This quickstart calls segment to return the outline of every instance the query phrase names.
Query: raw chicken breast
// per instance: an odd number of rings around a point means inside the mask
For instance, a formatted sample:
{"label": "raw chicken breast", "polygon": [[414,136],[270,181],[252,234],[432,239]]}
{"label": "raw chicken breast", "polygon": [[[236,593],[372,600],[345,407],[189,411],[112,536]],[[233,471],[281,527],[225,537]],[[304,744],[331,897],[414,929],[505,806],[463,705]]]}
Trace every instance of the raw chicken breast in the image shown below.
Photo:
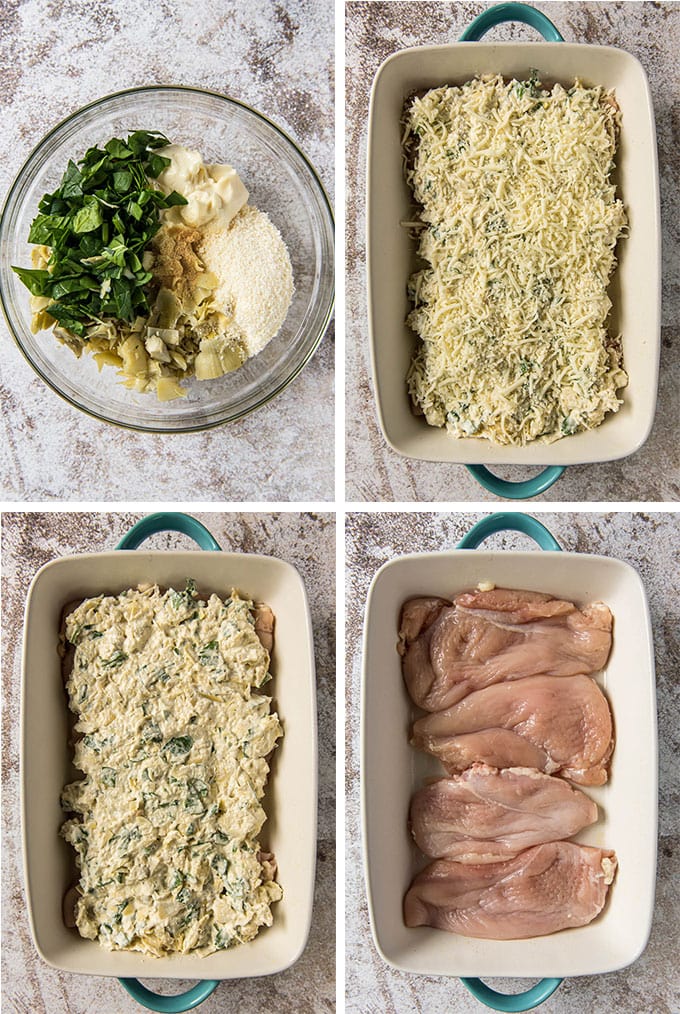
{"label": "raw chicken breast", "polygon": [[424,598],[408,600],[402,608],[398,649],[403,658],[403,673],[408,691],[415,704],[427,711],[435,711],[452,706],[471,692],[501,681],[541,674],[563,676],[596,672],[604,667],[611,647],[612,616],[607,606],[598,602],[579,610],[573,603],[535,592],[503,589],[462,593],[451,603],[444,599]]}
{"label": "raw chicken breast", "polygon": [[415,878],[405,897],[404,917],[407,927],[424,925],[468,936],[489,939],[522,939],[546,935],[566,928],[587,925],[602,909],[617,866],[615,853],[609,850],[588,847],[568,842],[554,842],[535,846],[506,861],[483,865],[471,865],[450,860],[436,860]]}
{"label": "raw chicken breast", "polygon": [[463,770],[476,762],[483,762],[499,768],[532,767],[549,774],[557,773],[579,784],[600,785],[608,781],[607,765],[613,749],[611,713],[606,699],[595,681],[588,676],[580,675],[558,679],[552,676],[535,676],[497,684],[474,692],[449,709],[428,715],[414,723],[412,745],[438,757],[450,772]]}
{"label": "raw chicken breast", "polygon": [[495,862],[515,855],[530,846],[572,836],[584,827],[595,822],[598,816],[597,806],[591,799],[562,780],[541,773],[531,768],[510,768],[502,770],[482,764],[475,764],[460,775],[435,781],[416,792],[411,801],[410,814],[411,831],[418,846],[426,855],[477,864]]}

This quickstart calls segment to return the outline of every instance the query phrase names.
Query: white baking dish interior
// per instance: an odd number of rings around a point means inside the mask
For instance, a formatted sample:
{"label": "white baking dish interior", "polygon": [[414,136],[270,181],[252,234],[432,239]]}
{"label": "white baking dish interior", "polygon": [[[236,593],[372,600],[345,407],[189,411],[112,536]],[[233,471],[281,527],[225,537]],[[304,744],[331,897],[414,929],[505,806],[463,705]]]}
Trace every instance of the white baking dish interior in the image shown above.
{"label": "white baking dish interior", "polygon": [[[622,968],[638,958],[649,937],[654,900],[657,809],[657,757],[654,665],[649,615],[644,589],[637,573],[625,563],[602,557],[554,552],[491,552],[467,550],[399,558],[383,566],[374,579],[367,606],[364,648],[362,718],[362,794],[365,868],[374,941],[383,959],[400,970],[435,975],[478,976],[568,976],[600,973]],[[616,741],[609,782],[604,787],[584,789],[600,806],[600,820],[575,838],[578,842],[615,849],[620,864],[604,910],[591,925],[529,940],[501,941],[473,939],[429,928],[406,928],[401,903],[413,876],[429,862],[409,839],[407,820],[410,797],[428,775],[444,773],[437,762],[409,746],[409,731],[415,711],[404,688],[399,657],[395,649],[401,604],[410,597],[429,594],[450,597],[485,580],[501,586],[537,590],[583,603],[601,599],[614,614],[613,649],[605,672],[597,679],[609,698],[614,718]]]}
{"label": "white baking dish interior", "polygon": [[[305,947],[311,919],[315,866],[317,793],[315,680],[311,624],[305,591],[299,573],[289,564],[269,557],[211,552],[146,552],[137,549],[56,559],[41,569],[32,583],[26,607],[23,679],[22,782],[25,872],[31,922],[36,948],[47,963],[64,970],[97,975],[214,979],[267,975],[292,965]],[[259,841],[276,855],[284,898],[272,907],[274,923],[247,944],[207,956],[148,957],[132,952],[110,952],[63,925],[62,898],[76,875],[73,849],[58,834],[64,818],[59,802],[62,786],[77,774],[71,766],[66,701],[56,647],[62,607],[70,601],[102,593],[117,593],[142,581],[183,588],[187,577],[194,577],[200,590],[227,596],[233,587],[271,606],[276,618],[273,677],[268,689],[286,732],[274,755],[264,804],[268,817]]]}
{"label": "white baking dish interior", "polygon": [[[374,383],[380,421],[386,440],[397,452],[410,457],[435,461],[494,464],[561,465],[618,459],[634,452],[645,442],[652,425],[656,406],[660,333],[660,227],[655,123],[649,85],[641,64],[630,53],[609,47],[559,43],[512,44],[458,43],[448,46],[411,48],[396,53],[383,63],[374,82],[371,103],[368,158],[367,256],[369,313]],[[608,292],[613,304],[609,327],[612,333],[623,335],[624,364],[630,378],[619,413],[608,416],[599,428],[548,445],[535,443],[523,448],[495,445],[484,439],[456,439],[412,414],[405,379],[417,338],[404,323],[410,307],[406,294],[407,279],[416,267],[415,243],[401,223],[412,219],[413,199],[403,177],[400,123],[405,98],[416,90],[463,82],[481,72],[526,79],[535,67],[544,81],[570,83],[578,76],[587,84],[614,88],[623,116],[615,179],[628,213],[631,233],[617,247],[619,263]]]}

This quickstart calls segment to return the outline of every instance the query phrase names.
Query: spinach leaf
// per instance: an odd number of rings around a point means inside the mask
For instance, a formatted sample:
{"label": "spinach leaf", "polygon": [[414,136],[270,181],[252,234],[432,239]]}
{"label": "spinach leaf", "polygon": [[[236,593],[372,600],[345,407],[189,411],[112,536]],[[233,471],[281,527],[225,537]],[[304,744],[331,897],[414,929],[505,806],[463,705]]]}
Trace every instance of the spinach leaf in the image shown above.
{"label": "spinach leaf", "polygon": [[149,721],[142,729],[142,739],[146,742],[162,742],[162,734],[158,725]]}
{"label": "spinach leaf", "polygon": [[43,295],[47,284],[50,278],[49,271],[41,269],[30,269],[17,267],[13,269],[27,288],[28,288],[32,295]]}
{"label": "spinach leaf", "polygon": [[219,855],[215,855],[212,859],[210,865],[220,876],[225,877],[229,867],[229,863],[226,857]]}
{"label": "spinach leaf", "polygon": [[101,659],[101,664],[103,668],[116,668],[123,664],[123,662],[127,660],[128,655],[118,649],[109,659]]}
{"label": "spinach leaf", "polygon": [[212,640],[204,645],[198,652],[198,659],[201,664],[206,666],[213,667],[216,665],[219,660],[218,651],[218,643],[216,640]]}
{"label": "spinach leaf", "polygon": [[217,950],[229,948],[232,939],[224,928],[214,925],[215,933],[214,944]]}
{"label": "spinach leaf", "polygon": [[74,162],[69,160],[68,166],[63,178],[61,190],[63,199],[82,196],[82,175]]}
{"label": "spinach leaf", "polygon": [[98,228],[103,222],[103,216],[101,207],[96,198],[89,198],[83,205],[73,216],[71,223],[74,233],[86,233],[91,232]]}
{"label": "spinach leaf", "polygon": [[116,773],[115,769],[108,767],[102,767],[101,776],[103,784],[110,787],[116,787]]}
{"label": "spinach leaf", "polygon": [[193,745],[193,739],[189,736],[178,736],[170,739],[161,749],[175,756],[181,756],[189,753]]}
{"label": "spinach leaf", "polygon": [[184,607],[189,608],[197,598],[197,588],[195,580],[187,577],[184,591],[180,592],[173,591],[171,598],[172,605],[178,609]]}

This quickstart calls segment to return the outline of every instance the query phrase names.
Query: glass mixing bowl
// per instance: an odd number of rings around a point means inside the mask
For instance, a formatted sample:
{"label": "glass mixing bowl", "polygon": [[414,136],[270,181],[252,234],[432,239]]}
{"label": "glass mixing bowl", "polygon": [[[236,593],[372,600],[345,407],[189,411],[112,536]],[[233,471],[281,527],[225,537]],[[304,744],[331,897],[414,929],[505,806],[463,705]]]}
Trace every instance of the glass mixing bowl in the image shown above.
{"label": "glass mixing bowl", "polygon": [[[30,155],[11,188],[0,221],[0,296],[9,327],[26,359],[46,383],[72,405],[104,421],[139,430],[159,432],[196,431],[237,419],[268,402],[291,382],[309,360],[323,337],[332,313],[334,288],[333,218],[328,199],[312,166],[292,140],[265,116],[236,100],[195,88],[152,86],[118,92],[89,104],[56,126]],[[105,144],[113,136],[123,137],[137,129],[159,130],[174,142],[199,151],[205,162],[233,164],[249,191],[251,204],[266,212],[283,237],[291,257],[295,291],[286,319],[277,336],[258,354],[234,372],[212,381],[187,381],[188,397],[162,403],[152,394],[139,394],[123,388],[115,368],[105,367],[100,373],[92,357],[84,354],[79,360],[48,331],[31,334],[28,292],[10,265],[31,266],[28,232],[43,193],[56,189],[70,159],[79,160],[89,146]]]}

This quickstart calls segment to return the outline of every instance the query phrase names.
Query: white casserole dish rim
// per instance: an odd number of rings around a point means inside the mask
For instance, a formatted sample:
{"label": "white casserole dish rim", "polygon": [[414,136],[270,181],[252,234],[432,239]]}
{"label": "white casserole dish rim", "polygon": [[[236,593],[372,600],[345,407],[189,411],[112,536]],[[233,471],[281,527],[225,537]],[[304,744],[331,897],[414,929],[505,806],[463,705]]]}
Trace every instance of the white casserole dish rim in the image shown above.
{"label": "white casserole dish rim", "polygon": [[[366,253],[368,318],[373,383],[380,426],[388,445],[400,455],[422,460],[472,464],[567,465],[619,459],[638,451],[650,434],[656,407],[660,347],[661,241],[658,166],[653,106],[645,70],[634,56],[616,47],[565,43],[495,43],[461,42],[438,46],[421,46],[400,50],[387,58],[376,73],[370,99],[367,162]],[[623,331],[624,363],[630,378],[619,413],[609,415],[597,429],[545,444],[534,443],[524,447],[506,447],[476,438],[457,439],[412,414],[405,379],[416,337],[404,324],[409,308],[405,283],[415,264],[414,243],[401,223],[412,204],[402,171],[399,119],[404,98],[416,88],[461,83],[478,73],[500,73],[509,77],[524,77],[534,67],[548,80],[568,80],[578,76],[587,82],[616,88],[623,115],[617,177],[631,223],[630,237],[621,240],[617,249],[619,264],[608,290],[613,304],[610,327],[613,333]]]}
{"label": "white casserole dish rim", "polygon": [[[306,592],[299,572],[291,564],[273,557],[244,553],[134,550],[82,554],[58,558],[42,566],[32,581],[26,601],[22,666],[21,768],[22,851],[31,932],[38,953],[50,966],[75,973],[124,977],[220,980],[274,974],[292,966],[305,948],[311,924],[316,858],[317,760],[316,693],[312,627]],[[49,729],[63,719],[61,732],[66,729],[67,705],[56,648],[61,610],[67,602],[93,594],[115,593],[148,579],[166,586],[182,583],[187,576],[195,577],[199,590],[228,595],[232,587],[271,606],[276,620],[272,683],[267,687],[284,726],[284,736],[275,752],[264,802],[268,817],[259,840],[276,854],[284,898],[273,906],[274,925],[263,929],[252,942],[204,957],[185,955],[156,958],[133,952],[111,952],[62,925],[61,900],[75,866],[72,847],[57,836],[61,820],[58,796],[52,792],[68,771],[71,753],[65,738]],[[51,609],[42,646],[33,640],[40,620]],[[35,665],[42,653],[45,661],[40,674],[48,683],[37,693]],[[42,785],[40,799],[33,793],[39,771],[51,786]],[[58,586],[69,590],[56,602],[48,598]],[[33,747],[39,738],[45,757],[37,759]],[[58,874],[51,877],[40,871],[42,861]],[[57,737],[64,740],[63,752],[55,757]],[[45,830],[52,835],[52,846],[44,844]],[[53,646],[53,669],[48,656]]]}
{"label": "white casserole dish rim", "polygon": [[[374,576],[367,598],[362,663],[361,728],[361,797],[364,870],[373,940],[382,959],[401,972],[449,976],[562,977],[615,971],[635,961],[645,948],[651,928],[655,886],[658,778],[654,662],[650,619],[644,588],[637,572],[629,564],[607,557],[580,553],[454,550],[403,555],[383,565]],[[409,747],[408,728],[416,710],[410,703],[404,688],[396,646],[399,609],[406,598],[419,595],[451,596],[484,580],[497,580],[498,586],[525,587],[558,595],[567,575],[569,584],[561,594],[584,603],[599,596],[598,586],[609,588],[614,621],[614,644],[602,683],[610,700],[617,738],[609,783],[600,789],[584,788],[602,807],[599,823],[575,836],[577,841],[615,849],[620,865],[604,911],[588,926],[521,941],[479,940],[428,928],[408,929],[403,925],[402,900],[411,878],[429,862],[409,840],[406,823],[410,794],[430,775],[441,773],[440,765]],[[638,685],[615,678],[632,659],[642,662]],[[642,607],[638,620],[631,624],[616,596]],[[640,765],[632,796],[622,788],[638,757]],[[583,576],[583,595],[575,596],[572,589]],[[620,833],[629,816],[632,827]]]}

